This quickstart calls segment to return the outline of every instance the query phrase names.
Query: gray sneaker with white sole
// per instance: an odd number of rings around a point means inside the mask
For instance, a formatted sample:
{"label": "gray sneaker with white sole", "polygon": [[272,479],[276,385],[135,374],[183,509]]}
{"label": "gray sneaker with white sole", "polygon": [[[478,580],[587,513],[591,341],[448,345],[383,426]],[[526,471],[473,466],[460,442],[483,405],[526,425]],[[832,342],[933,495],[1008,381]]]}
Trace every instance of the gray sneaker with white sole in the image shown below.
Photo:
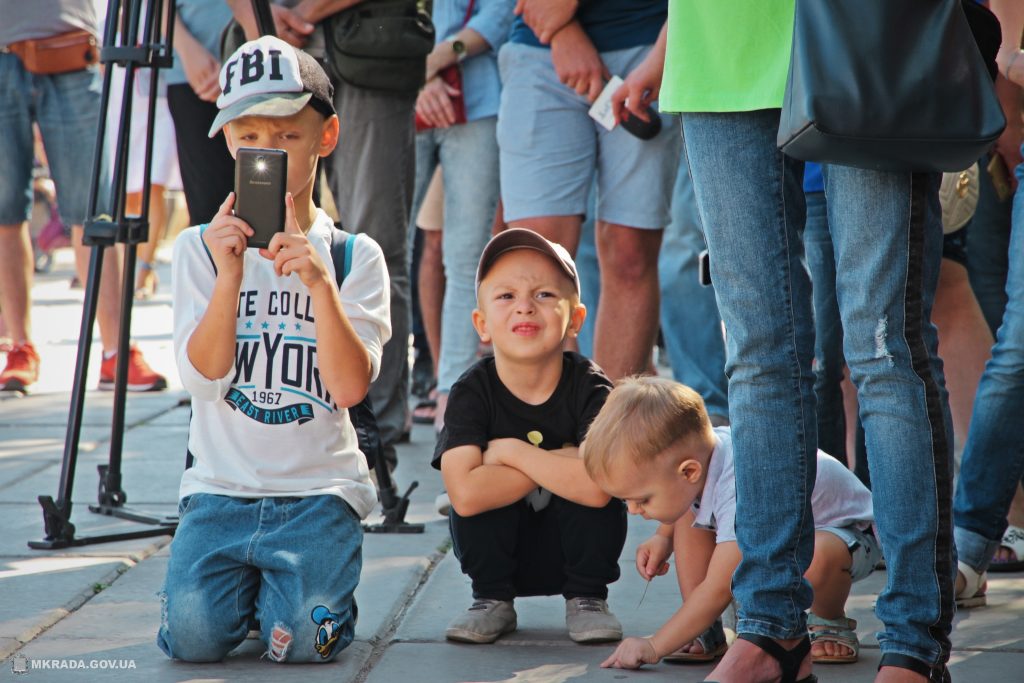
{"label": "gray sneaker with white sole", "polygon": [[566,623],[570,638],[574,641],[580,643],[587,643],[617,641],[622,639],[622,628],[620,622],[609,610],[606,601],[598,598],[578,597],[566,601]]}
{"label": "gray sneaker with white sole", "polygon": [[517,627],[517,616],[512,602],[488,599],[475,599],[471,607],[452,621],[446,630],[445,637],[450,640],[471,643],[492,643],[502,635],[514,631]]}

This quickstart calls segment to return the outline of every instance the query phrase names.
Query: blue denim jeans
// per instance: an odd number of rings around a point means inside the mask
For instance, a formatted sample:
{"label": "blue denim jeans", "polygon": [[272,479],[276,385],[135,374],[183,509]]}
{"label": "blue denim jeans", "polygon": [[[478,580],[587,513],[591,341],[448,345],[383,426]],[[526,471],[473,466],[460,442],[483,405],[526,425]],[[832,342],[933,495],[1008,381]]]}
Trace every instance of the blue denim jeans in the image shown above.
{"label": "blue denim jeans", "polygon": [[[1007,304],[990,359],[987,364],[976,394],[970,428],[963,455],[954,505],[956,547],[961,560],[977,571],[986,569],[999,545],[1006,526],[1006,516],[1018,484],[1024,474],[1024,435],[1019,426],[1024,410],[1024,194],[1019,189],[1014,199],[1014,224],[1010,234],[1009,253],[1009,269],[1006,286]],[[1016,173],[1019,181],[1024,180],[1024,167],[1018,166]]]}
{"label": "blue denim jeans", "polygon": [[818,448],[846,462],[846,426],[841,383],[844,375],[845,361],[843,354],[843,332],[837,300],[835,283],[836,269],[831,235],[829,231],[825,192],[806,192],[806,220],[803,235],[806,262],[812,283],[815,331],[814,388],[817,404]]}
{"label": "blue denim jeans", "polygon": [[[779,638],[801,637],[812,595],[803,575],[812,558],[814,527],[809,497],[815,481],[816,410],[813,386],[814,330],[811,291],[799,235],[805,219],[801,162],[784,157],[775,146],[780,110],[683,115],[684,144],[711,259],[719,308],[726,326],[730,409],[734,438],[737,497],[736,533],[743,558],[733,578],[733,592],[739,604],[737,631]],[[934,666],[948,659],[953,602],[954,557],[951,512],[952,465],[949,420],[935,331],[928,318],[938,275],[942,235],[938,212],[937,177],[834,167],[825,171],[829,224],[835,246],[837,295],[844,332],[844,353],[858,391],[871,459],[875,514],[890,578],[875,608],[886,629],[878,637],[883,654],[903,654]]]}
{"label": "blue denim jeans", "polygon": [[431,129],[417,134],[416,151],[416,184],[413,215],[414,220],[437,165],[441,164],[444,184],[444,224],[442,232],[443,263],[446,281],[442,310],[441,345],[438,373],[438,391],[448,392],[458,377],[475,362],[479,339],[472,325],[472,312],[476,306],[475,275],[480,255],[489,238],[498,198],[498,149],[495,135],[496,117],[487,117],[445,129]]}
{"label": "blue denim jeans", "polygon": [[180,501],[180,521],[172,545],[163,594],[163,618],[156,644],[170,657],[193,662],[218,662],[245,639],[253,619],[259,620],[268,658],[278,662],[329,662],[352,642],[357,611],[353,596],[360,577],[363,532],[358,517],[345,501],[333,495],[252,499],[197,493]]}
{"label": "blue denim jeans", "polygon": [[1010,198],[1002,201],[997,197],[990,175],[984,171],[990,158],[987,154],[980,162],[983,171],[979,174],[979,196],[977,209],[967,233],[968,270],[971,286],[994,337],[1000,325],[1007,300],[1006,283],[1008,267],[1008,247],[1011,230],[1011,211],[1014,199]]}
{"label": "blue denim jeans", "polygon": [[672,201],[671,220],[664,233],[658,264],[661,299],[660,323],[674,378],[678,381],[691,387],[701,395],[710,414],[729,417],[728,389],[725,373],[725,344],[713,286],[704,286],[699,283],[698,274],[699,255],[705,246],[691,180],[684,162],[677,175]]}

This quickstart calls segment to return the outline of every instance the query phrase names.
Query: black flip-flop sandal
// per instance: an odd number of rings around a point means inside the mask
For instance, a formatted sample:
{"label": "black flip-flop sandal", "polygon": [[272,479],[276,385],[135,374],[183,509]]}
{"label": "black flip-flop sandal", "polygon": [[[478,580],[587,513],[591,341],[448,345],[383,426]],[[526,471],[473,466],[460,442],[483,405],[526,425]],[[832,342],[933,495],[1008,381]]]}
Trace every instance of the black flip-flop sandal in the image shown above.
{"label": "black flip-flop sandal", "polygon": [[[810,652],[810,639],[806,636],[791,650],[787,650],[770,638],[756,634],[742,633],[736,636],[753,644],[767,653],[779,664],[781,671],[780,683],[819,683],[816,674],[811,674],[802,679],[796,679],[801,664]],[[704,683],[716,683],[709,680]]]}
{"label": "black flip-flop sandal", "polygon": [[436,416],[437,401],[433,399],[424,399],[416,404],[413,410],[412,422],[416,424],[434,424]]}

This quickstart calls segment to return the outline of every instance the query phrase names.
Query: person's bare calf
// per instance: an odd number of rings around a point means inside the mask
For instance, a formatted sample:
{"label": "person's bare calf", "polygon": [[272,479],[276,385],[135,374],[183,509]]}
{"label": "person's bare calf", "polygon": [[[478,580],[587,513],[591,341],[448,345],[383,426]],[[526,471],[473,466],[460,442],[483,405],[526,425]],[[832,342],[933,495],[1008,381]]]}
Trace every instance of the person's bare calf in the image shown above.
{"label": "person's bare calf", "polygon": [[640,229],[598,221],[596,236],[601,275],[601,296],[597,313],[594,342],[594,358],[611,379],[650,372],[651,355],[657,336],[660,296],[657,265],[662,235],[661,229]]}

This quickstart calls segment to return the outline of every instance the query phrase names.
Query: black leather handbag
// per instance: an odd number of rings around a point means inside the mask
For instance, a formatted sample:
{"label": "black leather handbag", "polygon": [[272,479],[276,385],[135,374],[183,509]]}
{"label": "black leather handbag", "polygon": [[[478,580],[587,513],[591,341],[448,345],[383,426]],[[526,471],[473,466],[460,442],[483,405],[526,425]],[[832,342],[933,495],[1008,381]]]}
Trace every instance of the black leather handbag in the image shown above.
{"label": "black leather handbag", "polygon": [[777,142],[783,153],[798,159],[880,170],[903,171],[960,171],[975,162],[995,141],[1007,124],[989,74],[959,0],[796,0],[793,46]]}
{"label": "black leather handbag", "polygon": [[420,4],[420,0],[367,0],[325,19],[324,28],[328,66],[336,77],[359,87],[415,94],[425,84],[426,58],[434,47],[435,33],[430,16]]}
{"label": "black leather handbag", "polygon": [[[424,85],[427,58],[434,46],[435,32],[430,15],[422,5],[424,0],[366,0],[326,18],[322,23],[325,41],[325,67],[335,84],[339,79],[359,87],[414,95]],[[238,22],[233,20],[225,27],[221,37],[221,54],[224,61],[245,42],[245,34]],[[273,35],[273,23],[261,28],[261,35]]]}

